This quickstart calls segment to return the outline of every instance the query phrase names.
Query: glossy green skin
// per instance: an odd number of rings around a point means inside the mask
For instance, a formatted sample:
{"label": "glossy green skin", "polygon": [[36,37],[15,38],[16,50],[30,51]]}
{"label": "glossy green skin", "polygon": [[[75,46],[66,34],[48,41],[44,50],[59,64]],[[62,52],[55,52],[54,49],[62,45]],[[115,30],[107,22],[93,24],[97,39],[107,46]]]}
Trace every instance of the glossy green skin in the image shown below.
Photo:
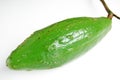
{"label": "glossy green skin", "polygon": [[110,19],[103,17],[98,18],[84,17],[79,17],[77,18],[72,18],[61,21],[51,25],[41,30],[39,30],[35,32],[29,37],[20,45],[14,50],[8,58],[7,61],[7,66],[13,69],[35,69],[47,69],[57,67],[62,65],[68,62],[81,55],[87,51],[95,45],[98,41],[102,39],[111,28],[111,23],[112,23]]}

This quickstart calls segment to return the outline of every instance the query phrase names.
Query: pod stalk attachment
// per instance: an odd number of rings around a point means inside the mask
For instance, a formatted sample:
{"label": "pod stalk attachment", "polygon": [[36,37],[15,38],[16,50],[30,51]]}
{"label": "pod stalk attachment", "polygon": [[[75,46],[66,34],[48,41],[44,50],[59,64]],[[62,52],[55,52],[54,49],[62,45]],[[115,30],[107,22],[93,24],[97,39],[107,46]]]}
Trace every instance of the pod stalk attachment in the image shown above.
{"label": "pod stalk attachment", "polygon": [[113,17],[113,16],[117,18],[118,19],[120,19],[120,17],[113,13],[109,8],[104,0],[100,0],[108,14],[107,18],[112,19]]}

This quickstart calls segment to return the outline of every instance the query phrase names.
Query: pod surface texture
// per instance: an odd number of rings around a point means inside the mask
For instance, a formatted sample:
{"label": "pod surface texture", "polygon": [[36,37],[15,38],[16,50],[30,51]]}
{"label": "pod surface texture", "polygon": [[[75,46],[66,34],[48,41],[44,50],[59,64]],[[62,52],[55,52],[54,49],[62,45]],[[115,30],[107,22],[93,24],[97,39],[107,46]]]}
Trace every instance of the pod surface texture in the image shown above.
{"label": "pod surface texture", "polygon": [[94,18],[88,17],[78,17],[76,18],[72,18],[61,21],[51,25],[43,29],[36,31],[15,49],[7,59],[7,66],[11,68],[12,69],[48,69],[61,66],[62,65],[68,62],[81,55],[87,51],[94,46],[97,42],[101,40],[111,28],[111,23],[113,22],[109,19],[105,17]]}

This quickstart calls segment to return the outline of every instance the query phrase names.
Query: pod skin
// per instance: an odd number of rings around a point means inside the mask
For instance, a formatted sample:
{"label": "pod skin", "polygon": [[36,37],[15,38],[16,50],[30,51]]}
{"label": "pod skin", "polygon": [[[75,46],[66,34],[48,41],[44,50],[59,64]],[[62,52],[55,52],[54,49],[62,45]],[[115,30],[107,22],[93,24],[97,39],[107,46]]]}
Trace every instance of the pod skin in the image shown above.
{"label": "pod skin", "polygon": [[78,17],[76,18],[72,18],[61,21],[51,25],[43,29],[39,30],[35,32],[22,43],[14,50],[8,58],[7,61],[7,66],[12,69],[24,69],[28,70],[37,69],[48,69],[58,67],[68,62],[81,55],[87,51],[94,46],[97,42],[101,40],[111,28],[111,23],[112,23],[111,19],[104,17],[95,18],[87,17]]}

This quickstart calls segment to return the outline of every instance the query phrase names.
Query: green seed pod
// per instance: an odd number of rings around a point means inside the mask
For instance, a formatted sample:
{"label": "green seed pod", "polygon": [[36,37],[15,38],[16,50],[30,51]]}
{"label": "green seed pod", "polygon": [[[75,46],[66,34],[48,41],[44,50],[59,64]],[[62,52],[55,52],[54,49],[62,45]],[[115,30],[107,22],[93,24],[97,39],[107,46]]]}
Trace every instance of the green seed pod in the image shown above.
{"label": "green seed pod", "polygon": [[[49,26],[43,29],[36,31],[22,43],[15,49],[7,59],[7,66],[11,68],[12,69],[48,69],[58,67],[72,60],[86,52],[91,48],[105,36],[111,28],[111,24],[112,22],[111,18],[114,16],[116,17],[115,13],[114,15],[108,8],[105,10],[109,10],[109,14],[107,18],[105,17],[94,18],[88,17],[80,17],[67,19],[56,23]],[[105,8],[107,7],[103,1],[102,3],[104,4]],[[102,1],[104,0],[100,0]]]}
{"label": "green seed pod", "polygon": [[39,30],[35,32],[29,37],[20,45],[19,45],[17,49],[14,50],[10,56],[7,61],[7,65],[11,68],[16,69],[39,69],[52,68],[60,66],[71,60],[87,51],[97,43],[111,28],[111,20],[107,18],[103,17],[99,18],[81,17],[79,18],[73,18],[61,21],[47,27],[41,30]]}

